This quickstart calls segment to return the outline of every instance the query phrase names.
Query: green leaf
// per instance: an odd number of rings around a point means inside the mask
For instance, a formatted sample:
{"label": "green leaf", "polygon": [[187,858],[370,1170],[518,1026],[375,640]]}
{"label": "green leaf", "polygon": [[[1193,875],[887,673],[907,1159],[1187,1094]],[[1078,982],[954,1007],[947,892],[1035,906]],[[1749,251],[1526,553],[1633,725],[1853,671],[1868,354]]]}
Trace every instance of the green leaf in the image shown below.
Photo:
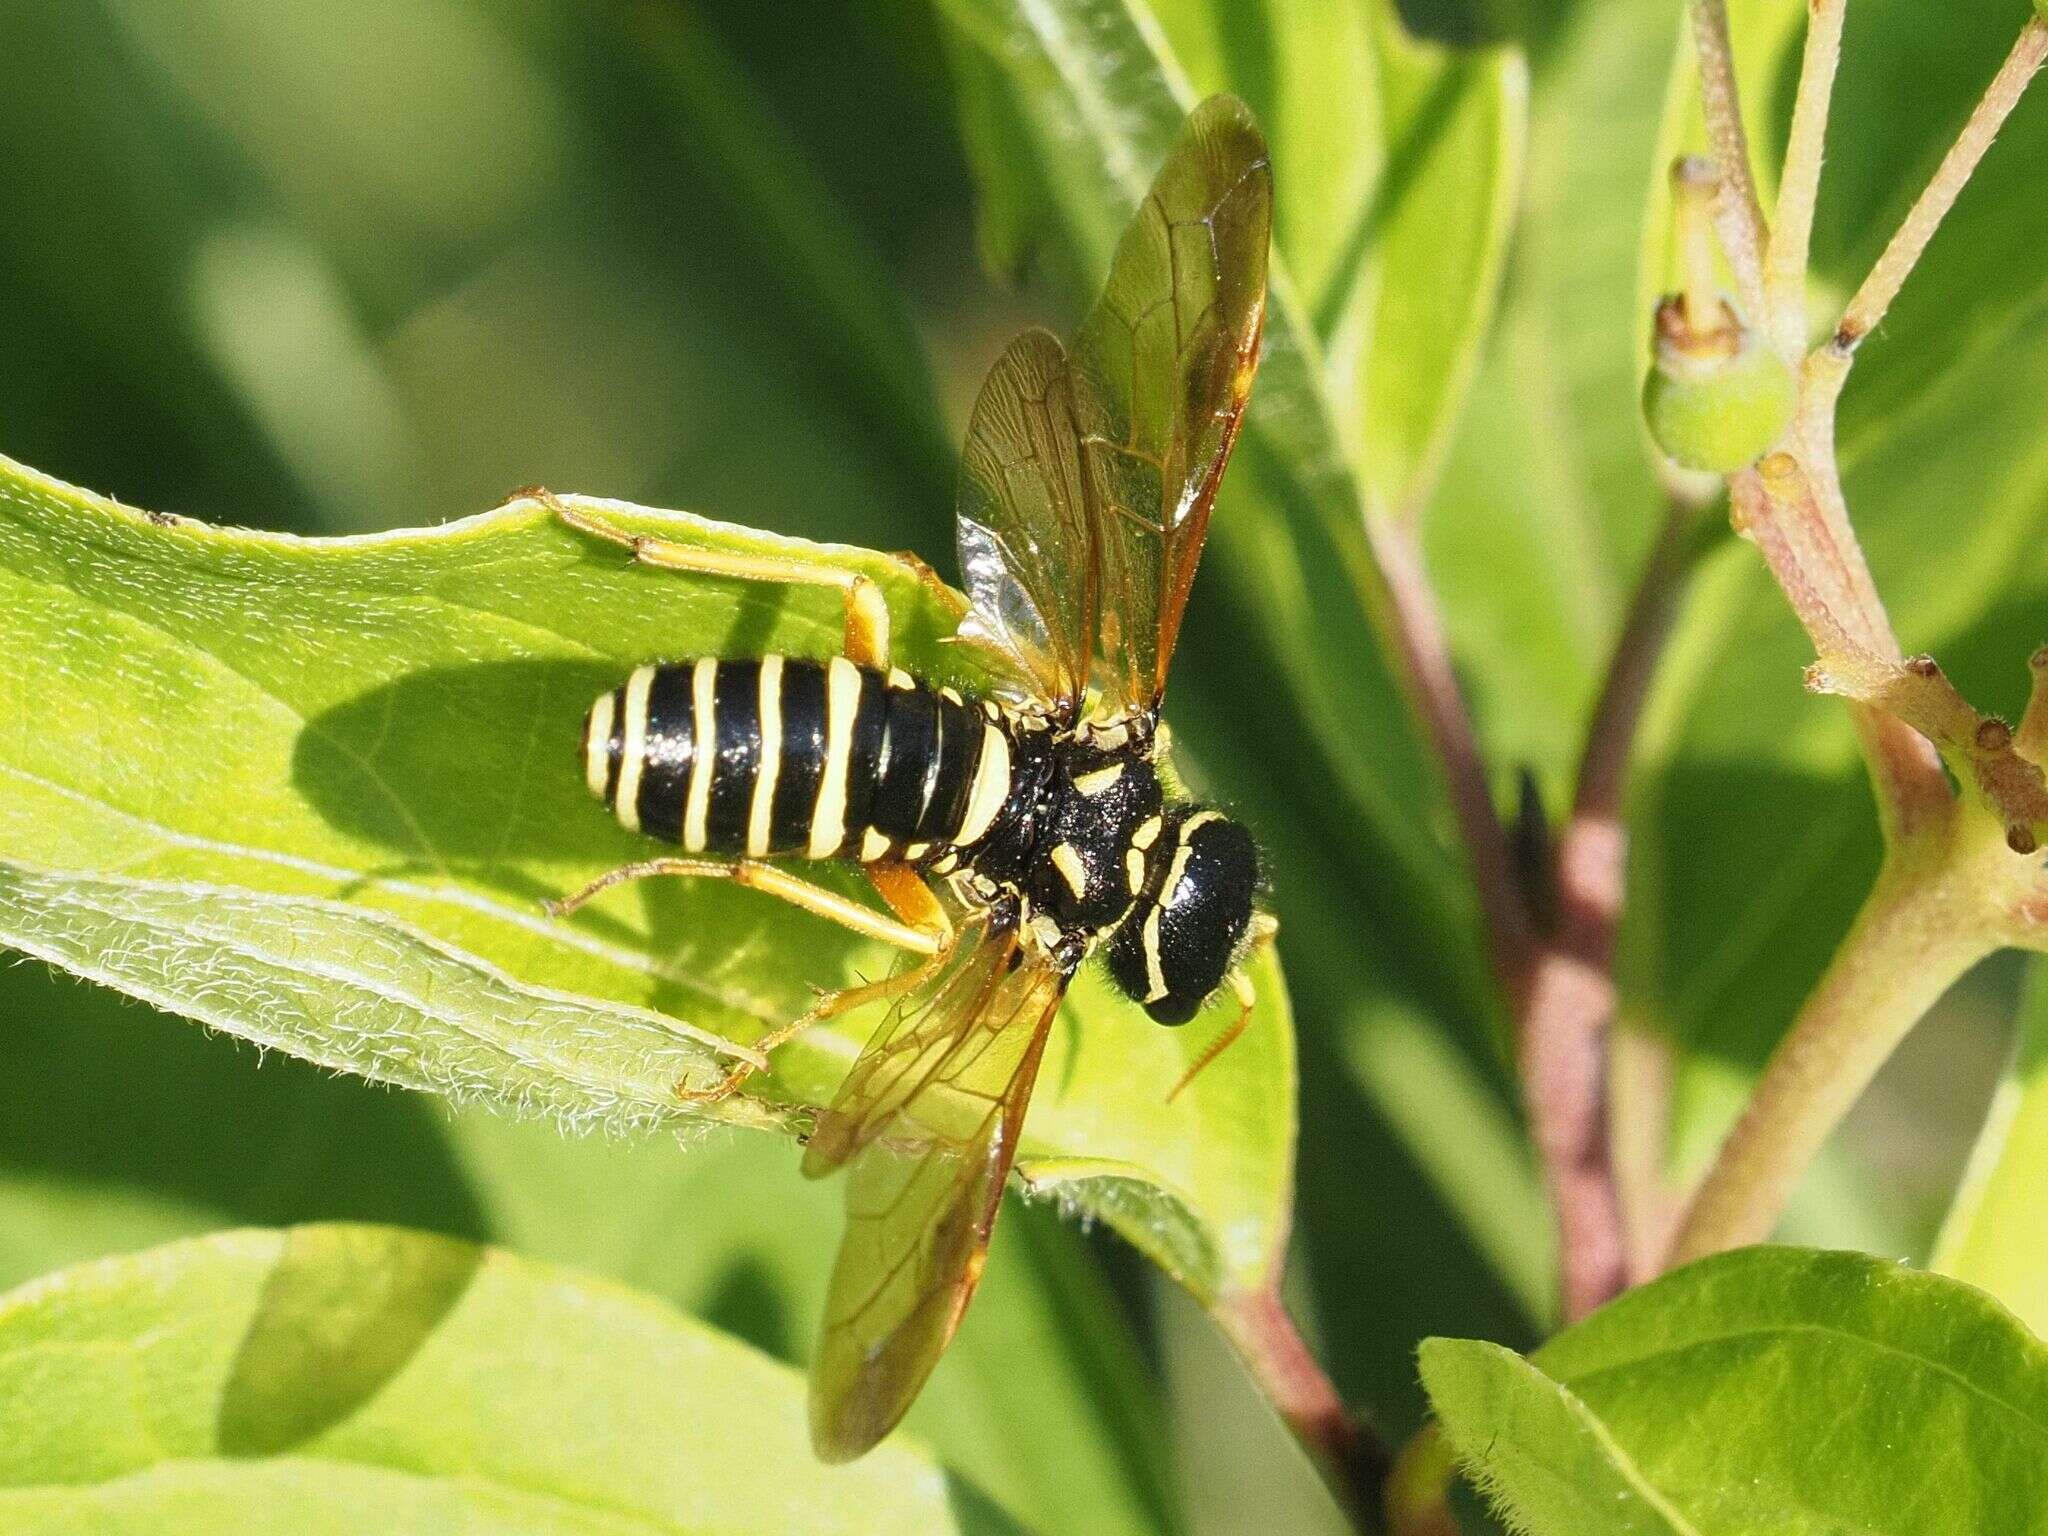
{"label": "green leaf", "polygon": [[2048,1078],[2048,964],[2036,956],[2031,961],[2019,1011],[2013,1059],[1995,1095],[1968,1169],[1936,1243],[1932,1267],[1983,1288],[2010,1308],[2036,1333],[2048,1332],[2048,1262],[2039,1239],[2048,1225]]}
{"label": "green leaf", "polygon": [[[515,982],[402,922],[340,902],[248,891],[231,884],[103,878],[0,865],[0,933],[39,958],[264,1046],[284,1049],[326,1067],[459,1099],[488,1094],[572,1126],[636,1129],[674,1117],[677,1081],[720,1073],[720,1039],[647,1010],[592,1003]],[[720,1117],[755,1119],[755,1110],[727,1108]]]}
{"label": "green leaf", "polygon": [[[419,1094],[396,1094],[274,1054],[264,1060],[106,990],[33,965],[0,970],[0,1290],[57,1267],[228,1226],[326,1219],[386,1221],[431,1228],[601,1274],[669,1302],[790,1365],[802,1366],[814,1340],[839,1212],[838,1190],[799,1177],[795,1149],[757,1136],[700,1138],[683,1155],[669,1138],[564,1137],[550,1124],[467,1110],[449,1116]],[[1164,1408],[1136,1357],[1130,1324],[1077,1233],[1022,1203],[1007,1216],[974,1308],[908,1422],[945,1464],[1038,1531],[1072,1520],[1091,1530],[1149,1536],[1175,1529],[1162,1440]],[[1057,1487],[1038,1474],[1046,1455],[1063,1466]],[[1220,1458],[1222,1475],[1248,1475],[1241,1460]]]}
{"label": "green leaf", "polygon": [[[1335,389],[1340,411],[1350,415],[1365,476],[1382,504],[1398,515],[1415,516],[1433,502],[1441,469],[1496,319],[1502,274],[1521,199],[1527,104],[1526,70],[1519,55],[1504,48],[1471,53],[1419,42],[1406,33],[1392,4],[1372,6],[1383,74],[1386,159],[1354,238],[1365,254],[1351,274],[1352,296],[1334,325],[1325,324],[1332,369],[1341,369],[1348,352],[1357,357],[1355,382]],[[1360,300],[1376,287],[1377,305],[1365,314]]]}
{"label": "green leaf", "polygon": [[854,1468],[822,1469],[802,1444],[801,1382],[791,1371],[643,1296],[492,1250],[395,1228],[331,1225],[229,1233],[54,1274],[0,1300],[0,1531],[199,1532],[231,1529],[399,1530],[465,1526],[534,1533],[811,1530],[855,1532],[1010,1529],[995,1511],[907,1446],[886,1447]]}
{"label": "green leaf", "polygon": [[[1708,1259],[1627,1294],[1538,1350],[1527,1367],[1510,1367],[1484,1345],[1453,1344],[1460,1370],[1447,1376],[1446,1421],[1469,1467],[1492,1473],[1534,1530],[1769,1531],[1799,1536],[1878,1530],[1928,1536],[2048,1530],[2048,1348],[1993,1300],[1971,1287],[1858,1254],[1757,1247]],[[1523,1505],[1521,1499],[1614,1499],[1617,1484],[1664,1512],[1665,1525],[1557,1525],[1561,1502]],[[1511,1451],[1497,1460],[1486,1444],[1496,1432]]]}
{"label": "green leaf", "polygon": [[[486,1211],[492,1241],[532,1257],[583,1264],[661,1297],[794,1365],[806,1365],[814,1347],[840,1214],[838,1189],[801,1178],[794,1149],[774,1147],[753,1136],[713,1139],[681,1156],[665,1142],[560,1137],[541,1124],[464,1112],[449,1126],[449,1148]],[[1146,1536],[1177,1530],[1161,1401],[1144,1368],[1128,1315],[1110,1292],[1085,1241],[1050,1208],[1012,1199],[991,1250],[985,1278],[955,1340],[906,1420],[906,1430],[1034,1530],[1056,1531],[1068,1520],[1092,1530]],[[1042,1475],[1049,1457],[1063,1469],[1056,1483]]]}
{"label": "green leaf", "polygon": [[[9,860],[0,938],[234,1033],[377,1078],[613,1126],[681,1119],[673,1083],[704,1060],[710,1038],[747,1040],[804,1009],[811,993],[890,963],[887,956],[760,895],[706,884],[627,890],[555,923],[537,905],[643,852],[585,793],[572,758],[587,703],[641,659],[694,654],[836,651],[842,624],[834,597],[654,573],[569,534],[531,503],[430,531],[324,543],[161,523],[11,466],[0,479],[0,638],[13,657],[0,710],[16,727],[0,746],[0,845]],[[1286,1227],[1292,1141],[1292,1050],[1284,987],[1270,958],[1256,970],[1261,1009],[1245,1041],[1170,1105],[1164,1098],[1223,1015],[1183,1032],[1158,1030],[1093,976],[1076,987],[1046,1059],[1020,1165],[1026,1179],[1061,1187],[1085,1207],[1104,1178],[1102,1213],[1203,1296],[1264,1282]],[[859,1020],[793,1042],[760,1090],[719,1107],[719,1116],[757,1124],[828,1097],[859,1044]],[[884,557],[831,548],[812,553],[873,572],[894,605],[898,659],[928,676],[971,684],[968,662],[938,642],[951,622],[914,577]],[[763,534],[606,504],[614,516],[723,548],[788,549]]]}
{"label": "green leaf", "polygon": [[1419,1354],[1421,1374],[1440,1419],[1464,1467],[1519,1528],[1537,1536],[1698,1536],[1695,1528],[1678,1515],[1649,1484],[1606,1429],[1577,1397],[1515,1352],[1480,1340],[1425,1339]]}

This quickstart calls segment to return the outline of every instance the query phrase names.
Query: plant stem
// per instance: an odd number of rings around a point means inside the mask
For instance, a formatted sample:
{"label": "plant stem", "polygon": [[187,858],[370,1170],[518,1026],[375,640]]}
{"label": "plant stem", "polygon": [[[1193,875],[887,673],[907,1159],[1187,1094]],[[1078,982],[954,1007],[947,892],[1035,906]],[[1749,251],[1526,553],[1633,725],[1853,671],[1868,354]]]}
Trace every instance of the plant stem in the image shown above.
{"label": "plant stem", "polygon": [[1667,1160],[1676,1057],[1669,1037],[1622,1014],[1611,1028],[1609,1046],[1614,1156],[1617,1190],[1622,1205],[1631,1285],[1644,1282],[1660,1273],[1677,1228],[1681,1196],[1668,1175]]}
{"label": "plant stem", "polygon": [[1673,502],[1645,566],[1588,727],[1570,815],[1559,833],[1553,868],[1557,920],[1535,954],[1518,1018],[1517,1051],[1526,1109],[1560,1230],[1561,1308],[1567,1323],[1589,1313],[1626,1287],[1630,1267],[1622,1198],[1613,1158],[1608,1085],[1609,1041],[1617,1000],[1613,971],[1615,936],[1622,908],[1627,842],[1621,806],[1627,763],[1645,698],[1671,622],[1684,569],[1684,546],[1692,525],[1692,510]]}
{"label": "plant stem", "polygon": [[1765,289],[1774,340],[1787,358],[1796,358],[1806,347],[1806,285],[1810,246],[1833,85],[1837,73],[1846,0],[1812,0],[1799,78],[1765,266]]}
{"label": "plant stem", "polygon": [[[1614,1295],[1626,1281],[1626,1261],[1620,1207],[1608,1154],[1604,1040],[1614,1001],[1610,970],[1612,914],[1619,904],[1619,824],[1609,815],[1570,823],[1561,839],[1553,874],[1562,895],[1560,937],[1538,939],[1493,799],[1467,711],[1453,673],[1443,626],[1409,527],[1376,521],[1371,527],[1376,555],[1388,586],[1404,665],[1422,722],[1438,758],[1466,847],[1487,928],[1492,964],[1512,1014],[1523,1101],[1560,1231],[1560,1293],[1567,1316],[1577,1317]],[[1609,720],[1596,739],[1617,739],[1624,754],[1636,705],[1595,712]],[[1641,698],[1631,683],[1616,698]]]}
{"label": "plant stem", "polygon": [[1882,705],[1888,689],[1907,676],[1898,643],[1851,524],[1834,467],[1831,411],[1812,417],[1804,401],[1790,437],[1799,443],[1799,454],[1772,453],[1759,467],[1732,475],[1729,490],[1736,527],[1754,542],[1813,644],[1818,658],[1808,683],[1853,696],[1852,715],[1862,745],[1888,842],[1904,838],[1947,815],[1953,799],[1940,762],[1928,740]]}
{"label": "plant stem", "polygon": [[1611,1157],[1606,1047],[1617,996],[1611,970],[1600,955],[1582,952],[1597,946],[1603,922],[1591,909],[1606,902],[1606,887],[1626,845],[1618,828],[1574,824],[1559,841],[1557,883],[1574,886],[1588,914],[1574,923],[1577,932],[1541,949],[1531,969],[1517,1037],[1517,1060],[1525,1108],[1559,1232],[1560,1306],[1565,1322],[1577,1320],[1616,1295],[1627,1284],[1628,1264],[1620,1197]]}
{"label": "plant stem", "polygon": [[1453,671],[1446,630],[1410,524],[1372,517],[1365,522],[1373,552],[1387,588],[1396,642],[1402,650],[1400,671],[1442,771],[1450,804],[1465,846],[1487,933],[1493,967],[1513,994],[1528,969],[1532,932],[1525,902],[1516,880],[1507,835],[1496,809],[1470,717]]}
{"label": "plant stem", "polygon": [[1992,923],[1997,904],[1987,897],[2019,862],[1984,832],[1989,819],[1959,813],[1951,822],[1950,835],[1910,850],[1894,850],[1851,929],[1784,1040],[1775,1049],[1741,1119],[1725,1143],[1683,1220],[1669,1260],[1673,1265],[1769,1238],[1800,1175],[1901,1039],[1953,982],[2000,943]]}
{"label": "plant stem", "polygon": [[[1885,825],[1888,858],[1855,923],[1777,1050],[1687,1212],[1672,1249],[1673,1264],[1769,1237],[1795,1182],[1897,1044],[1954,979],[1998,946],[2039,941],[2048,909],[2038,868],[2023,857],[2048,827],[2048,792],[2038,763],[2014,748],[2014,732],[1972,710],[1928,657],[1905,661],[1851,526],[1834,455],[1835,408],[1859,343],[1882,318],[2048,52],[2048,24],[2031,19],[1934,175],[1845,310],[1833,339],[1805,360],[1797,415],[1776,451],[1729,481],[1736,527],[1756,543],[1816,649],[1809,685],[1848,696]],[[1839,16],[1823,16],[1832,0],[1816,0],[1788,164],[1782,251],[1773,250],[1774,288],[1803,278],[1791,260],[1791,241],[1806,241],[1833,53],[1839,45]],[[1709,123],[1732,102],[1732,78],[1714,37],[1719,5],[1695,0]],[[1959,800],[1949,791],[1935,745],[1969,793]],[[2032,744],[2032,719],[2022,721],[2021,744]]]}
{"label": "plant stem", "polygon": [[1768,317],[1761,256],[1769,240],[1756,188],[1741,110],[1724,0],[1691,0],[1695,47],[1701,77],[1702,105],[1710,143],[1721,175],[1719,227],[1723,246],[1736,278],[1738,297],[1752,320]]}
{"label": "plant stem", "polygon": [[1573,819],[1619,822],[1628,762],[1637,725],[1674,616],[1686,569],[1685,551],[1697,521],[1697,507],[1674,500],[1668,503],[1660,533],[1647,559],[1616,645],[1590,723],[1575,782]]}
{"label": "plant stem", "polygon": [[1361,1531],[1377,1530],[1381,1523],[1383,1490],[1391,1463],[1389,1452],[1376,1435],[1352,1421],[1331,1381],[1308,1348],[1276,1290],[1269,1288],[1226,1297],[1216,1306],[1217,1319],[1262,1392],[1304,1448],[1334,1496]]}
{"label": "plant stem", "polygon": [[1921,195],[1846,308],[1836,334],[1835,345],[1842,352],[1851,352],[1882,318],[2048,53],[2048,26],[2037,16],[2026,23],[2005,61]]}

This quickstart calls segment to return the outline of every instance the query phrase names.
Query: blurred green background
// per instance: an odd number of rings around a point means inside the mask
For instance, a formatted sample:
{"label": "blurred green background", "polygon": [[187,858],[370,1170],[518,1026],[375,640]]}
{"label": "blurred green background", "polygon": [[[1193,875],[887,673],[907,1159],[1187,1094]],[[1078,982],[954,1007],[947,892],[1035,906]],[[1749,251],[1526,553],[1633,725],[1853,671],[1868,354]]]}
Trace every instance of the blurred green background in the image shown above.
{"label": "blurred green background", "polygon": [[[1000,285],[982,265],[941,20],[916,0],[694,5],[510,0],[10,0],[0,18],[0,451],[129,503],[224,522],[334,535],[470,514],[529,482],[690,510],[779,531],[921,553],[949,573],[955,441],[982,370],[1021,324],[1072,320],[1051,287]],[[84,1257],[228,1224],[356,1216],[435,1227],[613,1273],[798,1362],[808,1350],[838,1196],[798,1180],[788,1145],[730,1138],[688,1148],[586,1141],[322,1076],[25,965],[0,968],[0,1286]],[[1442,37],[1509,39],[1527,47],[1533,81],[1526,223],[1513,245],[1505,308],[1431,526],[1460,653],[1502,775],[1526,761],[1554,788],[1605,641],[1530,681],[1557,641],[1548,611],[1491,598],[1525,554],[1509,521],[1564,470],[1599,537],[1580,623],[1603,624],[1651,527],[1647,470],[1630,460],[1634,241],[1671,50],[1673,5],[1533,3],[1519,8],[1431,4],[1412,19]],[[1283,938],[1305,1038],[1299,1301],[1345,1392],[1401,1434],[1420,1416],[1410,1350],[1429,1331],[1530,1342],[1546,1325],[1549,1234],[1488,1020],[1456,981],[1462,935],[1409,962],[1436,979],[1384,992],[1340,948]],[[1016,1210],[958,1348],[911,1421],[994,1498],[1043,1529],[1174,1531],[1313,1529],[1330,1519],[1318,1488],[1196,1313],[1107,1240]],[[2002,1060],[2016,967],[1988,966],[1912,1041],[1809,1182],[1788,1236],[1923,1256]],[[1315,786],[1273,778],[1256,744],[1298,727],[1271,660],[1245,641],[1255,610],[1196,597],[1174,704],[1192,758],[1229,797],[1268,814],[1283,910],[1315,893],[1301,930],[1404,942],[1374,925],[1404,898],[1363,835],[1320,851]],[[1850,762],[1818,750],[1776,779],[1728,749],[1660,782],[1659,815],[1770,805],[1771,785],[1820,798],[1857,828],[1832,857],[1852,902],[1875,841]],[[1756,1017],[1729,1029],[1650,1004],[1683,1038],[1712,1037],[1698,1097],[1751,1070],[1847,913],[1838,898],[1770,949],[1793,973]],[[1942,126],[1935,106],[1855,152],[1818,259],[1845,272],[1894,197],[1873,164],[1922,165]],[[1935,69],[1940,103],[1964,101],[2009,32],[2001,8],[1973,0]],[[1894,4],[1852,41],[1898,76],[1913,25]],[[2000,665],[2036,640],[2019,593],[2001,625],[1969,630]],[[1689,994],[1703,1012],[1731,1010],[1726,979]],[[1558,253],[1576,241],[1598,280],[1579,282]],[[1744,901],[1740,863],[1708,891]],[[1808,709],[1788,663],[1781,707]],[[1666,830],[1663,880],[1686,844]]]}

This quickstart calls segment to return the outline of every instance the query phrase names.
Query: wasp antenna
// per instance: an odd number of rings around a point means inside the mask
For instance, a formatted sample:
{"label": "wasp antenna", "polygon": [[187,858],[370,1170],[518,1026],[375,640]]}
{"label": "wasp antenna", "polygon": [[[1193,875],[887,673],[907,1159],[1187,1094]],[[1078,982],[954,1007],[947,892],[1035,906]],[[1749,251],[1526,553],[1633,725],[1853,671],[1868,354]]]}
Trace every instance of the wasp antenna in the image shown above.
{"label": "wasp antenna", "polygon": [[1241,1007],[1237,1017],[1217,1038],[1205,1046],[1166,1097],[1165,1103],[1171,1103],[1210,1065],[1241,1037],[1249,1025],[1257,997],[1248,978],[1241,973],[1232,973],[1227,982],[1239,998]]}

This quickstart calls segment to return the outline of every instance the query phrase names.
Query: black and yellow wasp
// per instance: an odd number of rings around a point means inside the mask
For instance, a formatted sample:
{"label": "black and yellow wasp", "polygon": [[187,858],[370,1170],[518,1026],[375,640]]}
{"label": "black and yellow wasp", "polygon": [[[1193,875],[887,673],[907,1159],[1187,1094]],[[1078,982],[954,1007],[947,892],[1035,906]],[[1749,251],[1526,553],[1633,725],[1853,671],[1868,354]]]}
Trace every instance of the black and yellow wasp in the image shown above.
{"label": "black and yellow wasp", "polygon": [[[563,912],[623,879],[673,874],[734,879],[900,947],[916,959],[890,978],[840,991],[758,1044],[765,1052],[813,1022],[882,999],[891,1006],[807,1142],[807,1174],[848,1166],[847,1221],[813,1371],[812,1439],[825,1459],[859,1456],[900,1420],[950,1338],[978,1279],[1051,1020],[1078,966],[1099,947],[1117,985],[1161,1023],[1181,1024],[1227,982],[1244,1005],[1226,1039],[1242,1028],[1253,1002],[1240,962],[1272,924],[1253,907],[1260,867],[1250,834],[1222,813],[1168,797],[1160,778],[1160,697],[1217,490],[1254,378],[1263,315],[1272,192],[1265,142],[1241,102],[1217,96],[1193,112],[1116,253],[1106,288],[1069,349],[1035,329],[1013,341],[987,377],[970,420],[958,506],[959,551],[969,598],[956,637],[982,651],[995,680],[983,699],[927,684],[889,664],[887,607],[865,577],[819,563],[711,552],[638,536],[548,498],[560,518],[659,567],[764,581],[833,584],[845,593],[846,653],[823,661],[777,656],[645,664],[590,710],[581,747],[587,784],[627,829],[681,845],[686,854],[621,868],[556,907]],[[889,913],[813,885],[768,859],[858,860]],[[699,1099],[730,1094],[750,1069],[742,1064],[722,1083],[682,1090]]]}

